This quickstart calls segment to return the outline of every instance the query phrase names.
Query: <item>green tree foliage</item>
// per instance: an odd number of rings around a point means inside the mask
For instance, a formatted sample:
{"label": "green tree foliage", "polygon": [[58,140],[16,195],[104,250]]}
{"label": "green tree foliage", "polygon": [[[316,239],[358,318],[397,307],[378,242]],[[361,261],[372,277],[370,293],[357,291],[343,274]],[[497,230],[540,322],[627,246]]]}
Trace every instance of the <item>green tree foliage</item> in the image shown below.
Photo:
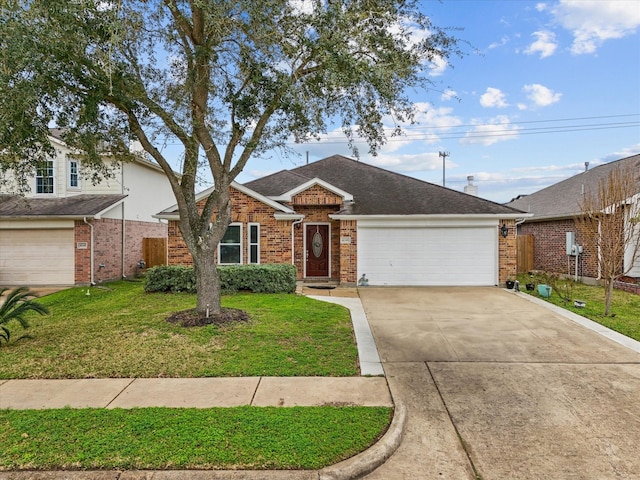
{"label": "green tree foliage", "polygon": [[[213,254],[231,219],[229,187],[249,158],[286,145],[287,140],[308,141],[327,131],[332,122],[340,125],[352,145],[356,136],[366,139],[373,154],[385,142],[384,118],[399,122],[412,121],[413,109],[407,90],[431,87],[428,72],[432,61],[446,61],[460,53],[457,40],[419,11],[419,1],[389,0],[0,0],[0,166],[23,181],[33,172],[33,163],[47,155],[46,129],[52,125],[66,129],[65,142],[82,152],[83,168],[101,169],[101,152],[126,162],[130,140],[135,138],[168,175],[180,213],[180,229],[194,260],[198,287],[198,310],[203,311],[206,304],[219,306],[219,283],[213,263]],[[217,188],[200,209],[196,206],[199,167],[210,173]],[[165,143],[178,143],[183,151],[181,171],[176,175],[162,150]]]}
{"label": "green tree foliage", "polygon": [[8,327],[8,324],[13,321],[18,322],[23,329],[28,329],[29,323],[26,314],[32,311],[44,316],[49,313],[48,309],[33,299],[34,295],[25,287],[19,287],[7,293],[8,289],[4,288],[0,290],[0,345],[7,344],[11,341],[11,332]]}

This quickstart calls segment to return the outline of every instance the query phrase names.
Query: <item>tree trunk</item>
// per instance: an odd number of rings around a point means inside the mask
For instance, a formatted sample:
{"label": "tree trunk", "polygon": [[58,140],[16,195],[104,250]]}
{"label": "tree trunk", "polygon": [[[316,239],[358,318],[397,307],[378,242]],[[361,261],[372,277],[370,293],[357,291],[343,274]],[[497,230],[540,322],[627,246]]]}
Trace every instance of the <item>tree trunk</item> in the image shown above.
{"label": "tree trunk", "polygon": [[614,278],[610,278],[606,280],[605,287],[605,307],[604,316],[610,316],[610,309],[612,301],[614,282]]}
{"label": "tree trunk", "polygon": [[197,302],[196,311],[203,317],[210,315],[221,313],[221,302],[219,274],[216,268],[215,259],[215,248],[205,244],[197,246],[196,253],[193,257],[193,261],[197,292]]}

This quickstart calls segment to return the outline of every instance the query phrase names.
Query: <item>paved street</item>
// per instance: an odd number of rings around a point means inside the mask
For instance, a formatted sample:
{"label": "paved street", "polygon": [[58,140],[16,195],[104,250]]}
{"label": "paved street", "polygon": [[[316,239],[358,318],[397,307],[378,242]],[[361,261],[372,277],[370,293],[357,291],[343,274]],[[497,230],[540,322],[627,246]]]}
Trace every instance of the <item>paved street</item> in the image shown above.
{"label": "paved street", "polygon": [[484,480],[546,479],[640,479],[640,354],[513,293],[495,288],[364,288],[360,293],[394,397],[407,405],[407,429],[401,446],[386,464],[367,476],[367,480],[400,479],[475,479],[476,475]]}

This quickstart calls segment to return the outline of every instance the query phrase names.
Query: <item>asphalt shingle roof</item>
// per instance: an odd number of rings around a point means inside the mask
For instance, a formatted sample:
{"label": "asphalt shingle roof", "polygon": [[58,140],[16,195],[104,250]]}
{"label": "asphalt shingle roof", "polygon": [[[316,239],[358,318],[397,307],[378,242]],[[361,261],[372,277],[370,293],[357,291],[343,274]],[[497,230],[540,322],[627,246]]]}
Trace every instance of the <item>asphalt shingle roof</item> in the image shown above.
{"label": "asphalt shingle roof", "polygon": [[24,197],[16,195],[0,195],[0,217],[10,218],[23,217],[91,217],[100,213],[106,209],[124,199],[127,195],[87,195],[84,194],[61,198],[52,198]]}
{"label": "asphalt shingle roof", "polygon": [[354,202],[342,213],[358,215],[421,215],[490,214],[514,214],[521,213],[517,209],[389,171],[339,155],[335,155],[291,170],[283,171],[246,183],[245,186],[265,196],[278,196],[316,177],[336,187],[353,195]]}
{"label": "asphalt shingle roof", "polygon": [[619,167],[632,169],[638,177],[639,193],[640,191],[640,154],[639,154],[598,166],[531,194],[512,201],[506,205],[534,214],[528,221],[556,218],[572,217],[581,211],[581,204],[583,200],[583,192],[596,192],[599,182],[606,179],[613,169]]}

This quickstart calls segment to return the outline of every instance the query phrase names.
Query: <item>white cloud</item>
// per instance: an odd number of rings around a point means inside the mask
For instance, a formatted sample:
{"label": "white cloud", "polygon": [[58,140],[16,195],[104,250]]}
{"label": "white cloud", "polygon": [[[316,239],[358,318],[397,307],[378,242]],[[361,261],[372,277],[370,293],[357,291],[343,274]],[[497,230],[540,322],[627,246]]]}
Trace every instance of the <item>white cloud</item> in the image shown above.
{"label": "white cloud", "polygon": [[454,90],[450,89],[446,89],[442,94],[440,98],[441,101],[449,101],[454,99],[458,99],[458,93]]}
{"label": "white cloud", "polygon": [[532,101],[535,106],[542,107],[551,105],[559,101],[562,95],[561,93],[557,93],[542,85],[538,84],[531,84],[523,86],[523,91],[527,93],[527,97]]}
{"label": "white cloud", "polygon": [[[388,155],[383,153],[375,157],[370,157],[366,159],[366,163],[397,172],[414,172],[440,170],[442,169],[442,161],[437,152],[427,152],[416,154],[400,154]],[[447,168],[454,168],[458,166],[449,160],[446,163]]]}
{"label": "white cloud", "polygon": [[599,1],[561,0],[559,4],[552,9],[555,18],[564,28],[571,31],[574,37],[571,52],[575,54],[583,54],[594,53],[599,46],[606,40],[621,38],[633,34],[640,25],[640,8],[636,0],[615,0]]}
{"label": "white cloud", "polygon": [[480,98],[480,104],[484,107],[490,107],[503,108],[509,106],[505,99],[505,94],[501,90],[492,87],[488,87],[486,91]]}
{"label": "white cloud", "polygon": [[540,53],[540,58],[545,58],[553,55],[558,46],[554,32],[546,31],[538,31],[531,34],[537,39],[523,52],[527,54],[533,54]]}
{"label": "white cloud", "polygon": [[537,3],[535,7],[537,11],[541,12],[546,10],[548,7],[549,6],[545,3],[544,3],[540,2],[542,3]]}
{"label": "white cloud", "polygon": [[503,36],[500,41],[491,43],[488,47],[488,49],[493,49],[506,45],[509,41],[509,37],[507,36]]}
{"label": "white cloud", "polygon": [[429,71],[431,76],[438,76],[443,75],[448,65],[447,61],[441,57],[437,56],[431,61],[429,65]]}
{"label": "white cloud", "polygon": [[467,145],[472,144],[480,144],[486,146],[492,145],[499,142],[518,138],[518,133],[521,127],[511,124],[508,116],[500,115],[486,121],[474,120],[472,122],[475,126],[465,136],[460,143]]}

